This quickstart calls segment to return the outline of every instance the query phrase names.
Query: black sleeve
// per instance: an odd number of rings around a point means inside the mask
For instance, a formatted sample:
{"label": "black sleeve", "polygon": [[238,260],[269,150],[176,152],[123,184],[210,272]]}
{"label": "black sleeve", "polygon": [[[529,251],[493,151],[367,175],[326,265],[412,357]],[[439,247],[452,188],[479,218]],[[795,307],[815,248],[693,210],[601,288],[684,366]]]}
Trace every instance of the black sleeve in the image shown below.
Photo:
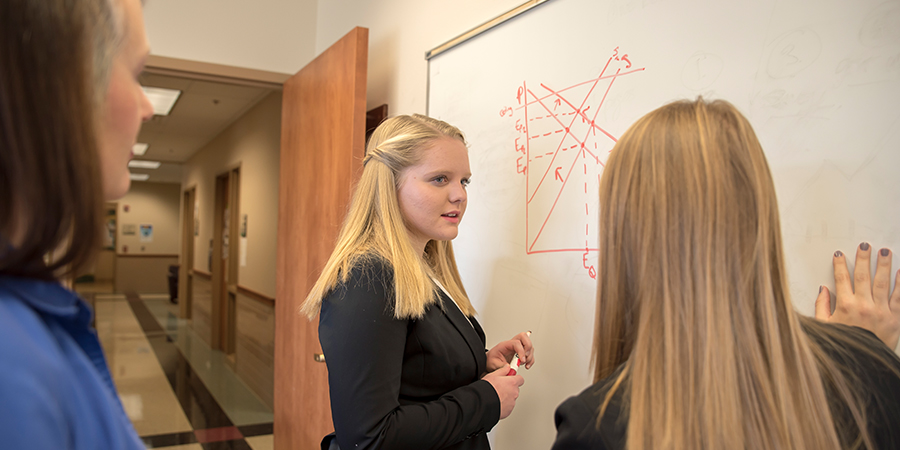
{"label": "black sleeve", "polygon": [[592,410],[579,396],[573,396],[564,401],[557,409],[555,413],[555,422],[557,430],[557,436],[551,450],[602,450],[606,449],[597,426],[597,411]]}
{"label": "black sleeve", "polygon": [[499,418],[499,399],[491,384],[482,380],[457,388],[430,402],[402,405],[399,401],[403,364],[409,321],[395,319],[392,314],[393,297],[388,287],[393,283],[390,268],[375,264],[372,268],[356,268],[347,282],[340,285],[324,300],[320,316],[319,337],[326,358],[333,420],[340,448],[355,450],[374,449],[421,449],[440,448],[463,440],[473,434],[492,428]]}

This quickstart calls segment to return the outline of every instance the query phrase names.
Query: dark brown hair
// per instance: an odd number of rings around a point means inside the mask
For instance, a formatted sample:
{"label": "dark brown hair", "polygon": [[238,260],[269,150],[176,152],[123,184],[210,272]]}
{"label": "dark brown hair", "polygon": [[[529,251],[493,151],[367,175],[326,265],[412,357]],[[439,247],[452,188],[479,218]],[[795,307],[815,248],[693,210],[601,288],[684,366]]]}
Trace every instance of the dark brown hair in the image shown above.
{"label": "dark brown hair", "polygon": [[100,222],[103,200],[96,131],[97,112],[104,96],[116,30],[111,0],[3,0],[0,4],[0,274],[45,279],[53,279],[76,271],[91,260],[100,240]]}

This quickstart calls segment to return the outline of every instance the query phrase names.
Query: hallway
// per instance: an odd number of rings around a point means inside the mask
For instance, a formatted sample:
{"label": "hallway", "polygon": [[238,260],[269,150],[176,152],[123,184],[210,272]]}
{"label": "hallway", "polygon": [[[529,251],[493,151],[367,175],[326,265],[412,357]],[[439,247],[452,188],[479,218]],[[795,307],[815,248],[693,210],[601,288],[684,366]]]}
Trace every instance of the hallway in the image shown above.
{"label": "hallway", "polygon": [[170,450],[246,450],[269,450],[273,448],[273,412],[235,375],[223,353],[212,349],[190,329],[185,321],[177,318],[178,305],[170,303],[168,295],[113,294],[111,286],[78,284],[75,289],[95,308],[95,325],[124,407],[136,430],[148,448],[164,448]]}

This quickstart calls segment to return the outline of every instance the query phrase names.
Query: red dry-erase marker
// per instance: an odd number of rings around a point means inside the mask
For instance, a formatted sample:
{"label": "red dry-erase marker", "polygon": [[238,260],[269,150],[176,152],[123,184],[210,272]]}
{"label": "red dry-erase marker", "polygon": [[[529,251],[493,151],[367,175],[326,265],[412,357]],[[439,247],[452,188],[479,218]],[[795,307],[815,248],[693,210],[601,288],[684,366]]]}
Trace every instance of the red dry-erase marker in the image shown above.
{"label": "red dry-erase marker", "polygon": [[511,362],[510,369],[506,376],[509,376],[516,375],[517,371],[516,368],[522,364],[524,363],[519,359],[517,355],[515,356],[514,356]]}
{"label": "red dry-erase marker", "polygon": [[[518,367],[525,363],[520,359],[518,355],[515,355],[511,361],[510,369],[506,376],[516,375]],[[532,333],[533,332],[529,331],[526,333],[529,338]]]}

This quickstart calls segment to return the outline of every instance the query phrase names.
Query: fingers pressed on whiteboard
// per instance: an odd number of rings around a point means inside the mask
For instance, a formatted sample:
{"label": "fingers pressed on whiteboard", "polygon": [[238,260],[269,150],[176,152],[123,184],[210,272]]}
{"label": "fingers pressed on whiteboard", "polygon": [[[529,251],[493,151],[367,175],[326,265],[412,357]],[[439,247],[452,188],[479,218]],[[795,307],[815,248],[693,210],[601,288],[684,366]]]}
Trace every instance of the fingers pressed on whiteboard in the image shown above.
{"label": "fingers pressed on whiteboard", "polygon": [[873,284],[873,296],[876,303],[881,304],[888,304],[890,296],[891,270],[892,262],[892,255],[890,250],[886,248],[882,248],[877,252],[876,269]]}
{"label": "fingers pressed on whiteboard", "polygon": [[894,288],[892,295],[891,294],[890,307],[891,311],[894,312],[900,311],[900,269],[896,273]]}
{"label": "fingers pressed on whiteboard", "polygon": [[854,288],[857,298],[862,299],[867,299],[872,297],[871,271],[871,247],[867,242],[863,242],[857,247],[856,260],[854,270]]}
{"label": "fingers pressed on whiteboard", "polygon": [[841,251],[836,251],[833,260],[834,271],[836,300],[838,304],[849,301],[853,298],[853,290],[851,278],[846,262],[846,258]]}
{"label": "fingers pressed on whiteboard", "polygon": [[815,302],[815,318],[819,320],[826,321],[830,318],[832,314],[830,294],[828,288],[824,286],[820,286],[820,290]]}

